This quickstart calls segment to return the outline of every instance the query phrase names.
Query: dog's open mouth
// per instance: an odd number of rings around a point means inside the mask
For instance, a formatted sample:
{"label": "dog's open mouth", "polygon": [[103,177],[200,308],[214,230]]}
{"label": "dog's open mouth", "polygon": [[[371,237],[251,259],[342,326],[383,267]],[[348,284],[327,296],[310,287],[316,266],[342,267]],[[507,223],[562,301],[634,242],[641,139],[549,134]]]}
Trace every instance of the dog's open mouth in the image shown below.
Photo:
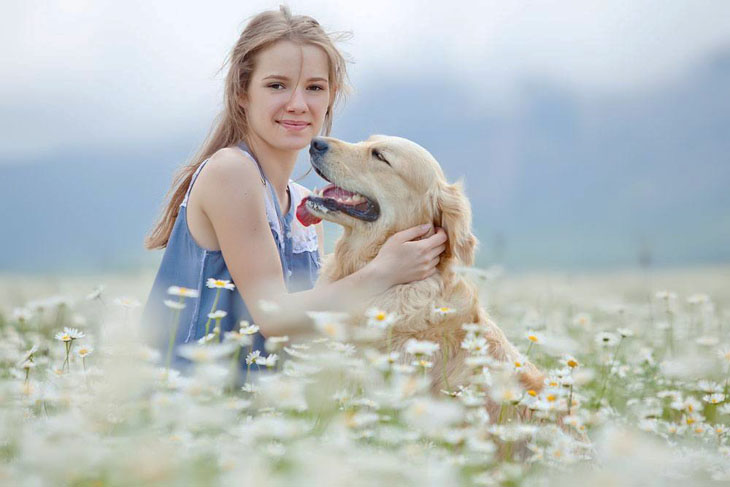
{"label": "dog's open mouth", "polygon": [[296,218],[305,226],[319,223],[321,219],[317,214],[326,214],[330,212],[341,212],[358,219],[368,222],[376,221],[380,212],[378,203],[361,194],[350,191],[332,184],[330,184],[320,190],[314,190],[310,196],[304,197],[296,210]]}

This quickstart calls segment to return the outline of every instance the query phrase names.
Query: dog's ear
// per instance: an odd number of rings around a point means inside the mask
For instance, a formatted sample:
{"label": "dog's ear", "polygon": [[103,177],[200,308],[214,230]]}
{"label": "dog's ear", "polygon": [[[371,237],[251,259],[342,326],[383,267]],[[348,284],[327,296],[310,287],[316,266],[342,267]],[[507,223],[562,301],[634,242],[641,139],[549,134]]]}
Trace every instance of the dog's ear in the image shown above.
{"label": "dog's ear", "polygon": [[[448,236],[447,248],[443,255],[442,262],[451,258],[456,258],[464,265],[473,265],[477,240],[471,231],[471,206],[464,193],[462,183],[449,184],[444,182],[440,186],[436,196],[437,216],[436,224],[444,228]],[[440,214],[440,221],[437,220]]]}

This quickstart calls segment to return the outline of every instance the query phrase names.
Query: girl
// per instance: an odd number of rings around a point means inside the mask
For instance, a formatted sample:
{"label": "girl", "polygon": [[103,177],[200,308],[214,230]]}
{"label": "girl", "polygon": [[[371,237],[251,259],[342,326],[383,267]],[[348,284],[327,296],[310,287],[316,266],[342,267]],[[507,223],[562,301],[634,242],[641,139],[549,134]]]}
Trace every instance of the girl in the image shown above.
{"label": "girl", "polygon": [[[316,282],[323,249],[321,224],[305,228],[293,216],[297,206],[308,191],[290,179],[298,154],[318,134],[330,135],[333,109],[346,87],[346,61],[317,22],[308,16],[292,16],[286,6],[277,11],[262,12],[249,22],[229,56],[230,68],[225,80],[224,110],[198,156],[178,174],[159,222],[145,241],[148,249],[166,249],[143,315],[143,327],[161,350],[206,336],[218,326],[219,334],[237,327],[243,319],[257,324],[260,329],[254,336],[254,350],[263,351],[264,336],[305,334],[313,331],[302,313],[307,310],[347,309],[349,299],[368,299],[392,286],[425,278],[434,273],[447,236],[441,228],[430,237],[415,241],[432,230],[428,225],[407,230],[391,236],[374,260],[359,271],[337,282]],[[288,310],[288,321],[265,312],[266,305]],[[175,357],[175,366],[184,366],[186,361]],[[182,297],[171,302],[169,291]],[[171,316],[178,318],[170,325]]]}

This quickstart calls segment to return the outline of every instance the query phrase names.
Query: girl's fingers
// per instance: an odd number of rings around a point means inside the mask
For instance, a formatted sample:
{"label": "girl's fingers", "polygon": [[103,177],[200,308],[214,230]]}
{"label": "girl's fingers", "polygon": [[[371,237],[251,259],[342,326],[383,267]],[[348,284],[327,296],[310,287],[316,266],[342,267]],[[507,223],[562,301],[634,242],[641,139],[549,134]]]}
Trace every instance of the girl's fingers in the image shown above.
{"label": "girl's fingers", "polygon": [[448,240],[448,236],[443,228],[439,227],[433,235],[429,237],[422,240],[422,242],[429,247],[434,247],[443,244]]}
{"label": "girl's fingers", "polygon": [[398,232],[389,238],[393,239],[397,239],[398,241],[405,242],[412,240],[421,236],[427,233],[431,228],[431,224],[424,224],[426,225],[415,226]]}
{"label": "girl's fingers", "polygon": [[432,258],[439,257],[442,252],[446,249],[446,245],[442,244],[431,251],[429,253],[429,258],[434,259]]}

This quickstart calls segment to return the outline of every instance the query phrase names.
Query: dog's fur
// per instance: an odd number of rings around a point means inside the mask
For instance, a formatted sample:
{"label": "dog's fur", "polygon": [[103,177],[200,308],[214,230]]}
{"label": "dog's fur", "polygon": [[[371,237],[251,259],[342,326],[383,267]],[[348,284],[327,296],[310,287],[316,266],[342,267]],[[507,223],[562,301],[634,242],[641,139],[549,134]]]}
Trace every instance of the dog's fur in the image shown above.
{"label": "dog's fur", "polygon": [[[327,137],[318,138],[330,146],[323,154],[312,153],[312,163],[319,173],[337,186],[363,195],[376,202],[380,209],[379,219],[371,222],[363,221],[338,211],[322,212],[308,206],[312,214],[344,226],[344,233],[336,244],[334,254],[325,262],[321,272],[323,278],[333,281],[350,275],[371,261],[388,238],[397,232],[419,224],[430,223],[444,228],[448,236],[447,248],[441,256],[437,273],[426,279],[392,287],[370,303],[364,303],[359,318],[364,318],[365,309],[374,306],[399,317],[392,330],[393,350],[403,350],[405,342],[411,338],[436,342],[448,350],[448,369],[446,373],[451,387],[466,382],[468,371],[464,363],[467,353],[460,345],[465,335],[462,324],[479,323],[487,328],[488,353],[497,360],[511,362],[518,359],[519,353],[480,305],[476,286],[455,271],[455,266],[470,266],[473,262],[477,241],[471,231],[471,208],[460,183],[449,185],[438,163],[430,153],[416,143],[403,138],[376,135],[363,142],[353,144]],[[544,376],[531,364],[527,363],[520,375],[521,382],[528,389],[541,390]],[[432,390],[443,389],[441,360],[435,360],[431,370]],[[445,306],[455,311],[442,316],[434,312],[434,308]]]}

